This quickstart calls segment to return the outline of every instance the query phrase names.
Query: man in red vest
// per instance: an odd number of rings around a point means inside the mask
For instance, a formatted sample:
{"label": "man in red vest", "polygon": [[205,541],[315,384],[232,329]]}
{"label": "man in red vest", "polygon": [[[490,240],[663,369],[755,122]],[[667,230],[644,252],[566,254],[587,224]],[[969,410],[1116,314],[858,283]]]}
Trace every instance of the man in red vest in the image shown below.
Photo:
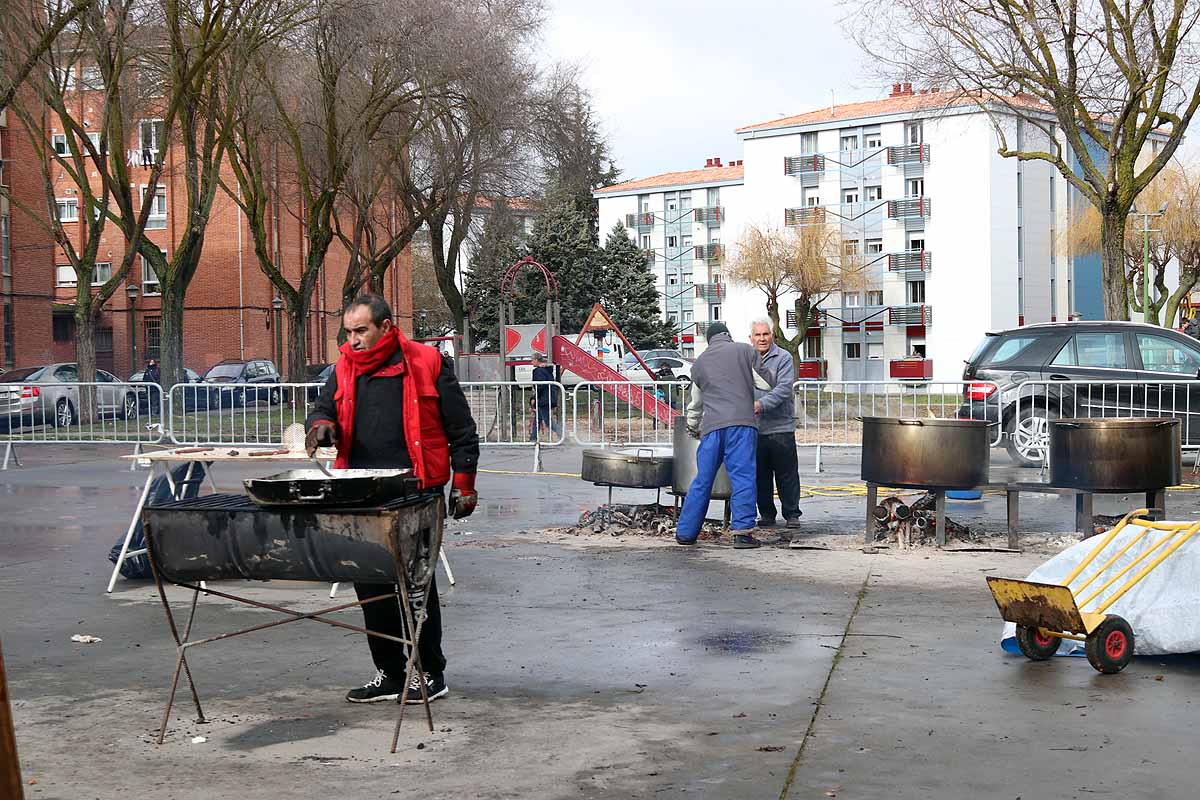
{"label": "man in red vest", "polygon": [[[306,449],[311,458],[319,446],[337,447],[336,468],[412,468],[423,489],[441,492],[454,473],[448,508],[455,520],[471,515],[476,506],[475,480],[479,453],[477,432],[467,401],[450,363],[434,348],[406,339],[394,324],[390,307],[381,296],[363,293],[342,314],[347,340],[339,350],[341,356],[307,419]],[[434,579],[425,598],[412,596],[414,603],[424,602],[427,616],[418,645],[423,674],[412,674],[407,689],[402,685],[406,656],[403,646],[387,639],[367,637],[377,673],[372,680],[346,694],[350,702],[367,703],[402,699],[408,703],[421,703],[421,679],[431,701],[449,693],[444,677],[446,661],[442,652],[440,607]],[[405,636],[405,624],[395,598],[362,605],[366,629],[397,637]],[[360,601],[394,591],[391,585],[354,584]]]}

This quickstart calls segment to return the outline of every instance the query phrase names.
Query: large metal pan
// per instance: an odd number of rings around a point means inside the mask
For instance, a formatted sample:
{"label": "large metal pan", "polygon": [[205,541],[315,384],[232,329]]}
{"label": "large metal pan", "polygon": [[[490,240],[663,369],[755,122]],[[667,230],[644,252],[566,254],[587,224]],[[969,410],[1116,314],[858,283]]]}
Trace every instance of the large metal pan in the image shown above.
{"label": "large metal pan", "polygon": [[597,449],[584,450],[581,474],[582,479],[598,485],[632,488],[661,488],[671,484],[673,461],[671,450],[664,447],[653,448],[643,447],[612,451]]}
{"label": "large metal pan", "polygon": [[1099,492],[1129,492],[1152,491],[1179,484],[1181,480],[1181,427],[1179,418],[1083,418],[1050,420],[1050,485]]}
{"label": "large metal pan", "polygon": [[268,506],[354,506],[383,503],[418,491],[418,482],[411,469],[331,469],[332,477],[317,469],[294,469],[263,478],[252,478],[244,481],[246,492],[257,504]]}
{"label": "large metal pan", "polygon": [[[673,432],[673,448],[674,460],[672,478],[672,493],[676,495],[686,495],[697,473],[697,453],[700,442],[690,436],[686,429],[685,419],[681,416],[675,418]],[[724,464],[719,467],[713,483],[710,499],[715,500],[729,499],[732,495],[732,484]]]}
{"label": "large metal pan", "polygon": [[963,419],[911,419],[880,417],[863,417],[861,478],[866,482],[891,487],[941,489],[968,489],[977,487],[987,482],[989,465],[990,441],[987,422]]}

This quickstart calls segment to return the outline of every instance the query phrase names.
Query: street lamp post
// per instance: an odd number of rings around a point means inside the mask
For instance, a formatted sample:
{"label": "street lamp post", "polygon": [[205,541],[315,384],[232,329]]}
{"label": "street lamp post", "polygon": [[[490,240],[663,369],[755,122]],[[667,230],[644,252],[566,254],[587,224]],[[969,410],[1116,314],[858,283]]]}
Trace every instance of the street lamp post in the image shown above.
{"label": "street lamp post", "polygon": [[1151,293],[1149,267],[1149,235],[1153,232],[1158,232],[1158,230],[1149,228],[1149,217],[1162,217],[1167,212],[1168,202],[1164,202],[1157,212],[1138,212],[1136,204],[1132,208],[1132,213],[1143,218],[1143,323],[1150,323]]}
{"label": "street lamp post", "polygon": [[138,363],[136,325],[136,302],[139,292],[138,287],[134,282],[126,285],[127,302],[127,306],[129,317],[128,326],[129,330],[130,350],[130,373],[137,371]]}
{"label": "street lamp post", "polygon": [[284,369],[283,360],[282,329],[282,315],[283,301],[277,294],[272,301],[272,306],[274,310],[274,314],[276,354],[277,365],[281,371]]}

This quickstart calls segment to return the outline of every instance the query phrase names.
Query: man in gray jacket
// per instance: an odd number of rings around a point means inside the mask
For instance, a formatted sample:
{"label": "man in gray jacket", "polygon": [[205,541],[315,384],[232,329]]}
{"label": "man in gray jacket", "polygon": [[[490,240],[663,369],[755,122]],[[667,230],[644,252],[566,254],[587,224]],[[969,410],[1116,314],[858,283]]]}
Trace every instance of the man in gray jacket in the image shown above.
{"label": "man in gray jacket", "polygon": [[677,523],[676,542],[682,545],[693,545],[697,539],[710,502],[712,485],[720,466],[724,463],[732,484],[731,522],[734,548],[752,548],[762,545],[752,534],[755,524],[755,503],[757,428],[754,394],[755,388],[768,389],[767,372],[760,366],[758,353],[747,344],[734,342],[726,326],[720,322],[711,324],[707,334],[708,347],[696,360],[691,370],[692,394],[686,417],[689,432],[701,441],[696,452],[697,474],[688,489]]}
{"label": "man in gray jacket", "polygon": [[753,321],[751,329],[751,343],[760,356],[762,365],[771,375],[769,391],[755,390],[755,409],[759,416],[757,447],[757,500],[760,528],[777,526],[777,510],[773,496],[777,487],[786,528],[800,528],[798,459],[796,446],[793,389],[795,369],[791,356],[776,344],[770,320],[761,319]]}

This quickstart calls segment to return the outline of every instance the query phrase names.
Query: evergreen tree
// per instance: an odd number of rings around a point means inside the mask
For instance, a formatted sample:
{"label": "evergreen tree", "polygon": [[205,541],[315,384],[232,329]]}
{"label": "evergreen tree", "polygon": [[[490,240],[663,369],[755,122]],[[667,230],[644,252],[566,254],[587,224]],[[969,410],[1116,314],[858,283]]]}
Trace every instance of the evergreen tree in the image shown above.
{"label": "evergreen tree", "polygon": [[[527,252],[556,276],[559,288],[561,332],[573,333],[581,328],[591,307],[602,299],[600,251],[593,236],[590,209],[581,207],[575,196],[567,193],[557,193],[549,199],[541,215],[536,221],[527,242]],[[518,282],[517,321],[538,321],[544,318],[545,287],[542,276],[534,271],[526,271]]]}
{"label": "evergreen tree", "polygon": [[639,350],[665,346],[671,341],[672,327],[663,320],[660,308],[660,298],[653,275],[647,268],[645,253],[629,236],[626,227],[618,222],[610,232],[600,256],[600,266],[597,284],[601,287],[601,303],[632,345]]}
{"label": "evergreen tree", "polygon": [[505,271],[523,256],[520,223],[505,201],[501,198],[496,200],[480,234],[477,251],[471,262],[471,271],[467,276],[464,295],[465,306],[470,317],[472,334],[475,350],[479,352],[497,352],[499,348],[499,322],[500,286]]}

